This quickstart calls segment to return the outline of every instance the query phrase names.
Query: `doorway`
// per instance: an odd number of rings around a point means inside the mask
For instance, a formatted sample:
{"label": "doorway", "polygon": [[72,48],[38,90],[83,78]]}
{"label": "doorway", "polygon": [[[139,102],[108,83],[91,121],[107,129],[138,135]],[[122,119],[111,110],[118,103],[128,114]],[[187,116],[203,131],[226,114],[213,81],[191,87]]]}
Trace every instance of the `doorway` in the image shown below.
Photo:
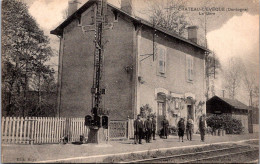
{"label": "doorway", "polygon": [[190,119],[192,119],[194,122],[194,111],[193,107],[192,98],[188,98],[187,101],[187,120]]}
{"label": "doorway", "polygon": [[161,93],[158,93],[157,96],[157,132],[160,131],[160,130],[162,127],[161,123],[164,117],[165,115],[166,117],[166,98],[165,94]]}
{"label": "doorway", "polygon": [[194,120],[194,113],[192,107],[192,105],[187,105],[187,119],[190,119]]}

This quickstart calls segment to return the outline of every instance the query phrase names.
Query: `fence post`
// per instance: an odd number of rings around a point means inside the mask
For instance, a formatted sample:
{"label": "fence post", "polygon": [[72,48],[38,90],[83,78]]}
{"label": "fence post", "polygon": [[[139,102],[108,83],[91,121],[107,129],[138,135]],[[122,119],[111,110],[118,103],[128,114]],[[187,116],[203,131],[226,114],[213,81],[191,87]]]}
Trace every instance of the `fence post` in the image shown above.
{"label": "fence post", "polygon": [[1,126],[2,124],[1,129],[2,143],[4,143],[4,126],[6,122],[5,121],[5,117],[2,117],[2,118],[1,122],[2,120]]}
{"label": "fence post", "polygon": [[5,124],[5,134],[4,132],[5,136],[5,143],[8,143],[8,129],[9,117],[6,117]]}
{"label": "fence post", "polygon": [[127,120],[127,138],[129,141],[130,137],[130,120],[128,115]]}
{"label": "fence post", "polygon": [[8,135],[8,143],[11,143],[11,126],[13,121],[11,120],[13,120],[12,117],[9,117],[9,122]]}
{"label": "fence post", "polygon": [[11,143],[15,143],[15,133],[16,121],[16,117],[13,117],[12,124],[12,133],[11,134],[12,138]]}
{"label": "fence post", "polygon": [[34,143],[33,141],[34,144],[37,143],[37,137],[36,139],[37,131],[38,117],[33,117],[34,121],[33,120],[34,124],[34,131],[33,135]]}
{"label": "fence post", "polygon": [[22,116],[21,119],[20,130],[19,143],[22,143],[22,139],[25,137],[23,137],[24,133],[23,135],[24,131],[23,132],[24,124],[24,119]]}
{"label": "fence post", "polygon": [[35,122],[36,118],[34,117],[32,117],[31,126],[32,130],[31,128],[31,138],[30,136],[31,140],[31,142],[30,140],[31,144],[35,144],[35,136],[34,138],[35,132],[35,127],[36,123]]}
{"label": "fence post", "polygon": [[70,137],[69,132],[70,124],[69,126],[70,122],[70,119],[69,118],[65,118],[65,126],[64,124],[65,128],[65,135],[63,135],[68,137],[68,141],[70,141]]}

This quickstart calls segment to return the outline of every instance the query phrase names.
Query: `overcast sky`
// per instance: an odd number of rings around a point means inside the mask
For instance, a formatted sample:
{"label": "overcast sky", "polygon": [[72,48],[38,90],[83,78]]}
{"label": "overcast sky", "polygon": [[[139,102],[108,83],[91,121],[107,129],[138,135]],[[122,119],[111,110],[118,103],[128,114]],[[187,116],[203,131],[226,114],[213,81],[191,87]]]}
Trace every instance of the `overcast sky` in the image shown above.
{"label": "overcast sky", "polygon": [[[221,62],[224,65],[230,57],[241,57],[248,71],[259,79],[259,10],[258,8],[259,4],[258,0],[213,0],[209,1],[203,0],[189,0],[186,5],[193,8],[206,6],[207,7],[225,8],[225,11],[219,12],[220,11],[210,12],[215,14],[206,16],[207,22],[207,35],[208,45],[210,49],[215,51]],[[49,34],[51,30],[55,29],[62,21],[64,21],[63,13],[68,4],[68,0],[24,0],[29,6],[29,11],[34,17],[40,26],[51,39],[52,47],[58,49],[59,45],[59,41],[57,37]],[[204,30],[205,20],[205,16],[201,15],[201,13],[187,10],[185,14],[188,16],[189,23],[200,27],[199,37],[205,36]],[[133,0],[136,15],[140,17],[147,18],[147,15],[143,14],[143,12],[147,7],[147,0],[139,1],[141,0]],[[120,0],[109,0],[107,1],[119,7]],[[228,11],[228,8],[233,9],[237,8],[240,9],[245,9],[248,11]],[[167,0],[158,0],[159,3],[167,4]],[[221,84],[218,84],[217,88],[219,88],[217,92],[222,91]],[[57,64],[57,58],[54,58],[52,62]],[[246,99],[241,101],[246,102]]]}

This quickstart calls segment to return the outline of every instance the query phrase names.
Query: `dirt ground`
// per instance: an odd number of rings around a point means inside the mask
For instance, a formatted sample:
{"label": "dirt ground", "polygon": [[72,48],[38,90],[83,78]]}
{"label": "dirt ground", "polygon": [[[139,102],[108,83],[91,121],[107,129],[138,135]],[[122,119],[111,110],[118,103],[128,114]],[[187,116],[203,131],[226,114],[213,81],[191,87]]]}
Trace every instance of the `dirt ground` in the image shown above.
{"label": "dirt ground", "polygon": [[71,161],[80,162],[100,162],[105,158],[112,155],[119,154],[129,154],[131,153],[160,150],[168,150],[189,147],[194,147],[202,145],[209,145],[213,143],[229,143],[244,140],[260,139],[258,133],[252,134],[235,135],[217,136],[212,136],[208,135],[205,142],[201,142],[199,135],[193,135],[193,141],[184,140],[184,142],[179,142],[178,136],[171,136],[167,139],[160,139],[158,136],[157,139],[151,143],[145,143],[144,141],[142,145],[137,145],[133,144],[133,140],[123,141],[112,141],[107,144],[98,145],[94,144],[85,144],[81,145],[65,144],[67,145],[59,144],[54,144],[32,145],[15,145],[17,144],[2,145],[2,152],[1,161],[4,163],[21,163],[44,162],[42,163],[51,162],[73,162]]}

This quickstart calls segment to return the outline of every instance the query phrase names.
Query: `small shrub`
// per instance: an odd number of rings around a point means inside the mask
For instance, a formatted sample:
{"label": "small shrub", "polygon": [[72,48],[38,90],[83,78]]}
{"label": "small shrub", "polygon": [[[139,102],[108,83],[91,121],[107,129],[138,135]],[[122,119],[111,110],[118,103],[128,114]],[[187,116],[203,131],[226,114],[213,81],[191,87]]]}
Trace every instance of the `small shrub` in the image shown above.
{"label": "small shrub", "polygon": [[177,135],[178,130],[176,126],[169,126],[169,133],[172,134],[176,134]]}
{"label": "small shrub", "polygon": [[212,134],[212,130],[213,131],[211,127],[208,126],[206,130],[206,134]]}
{"label": "small shrub", "polygon": [[140,114],[142,118],[146,119],[148,115],[149,116],[155,116],[156,114],[151,112],[154,110],[148,105],[150,104],[146,104],[146,105],[140,107]]}
{"label": "small shrub", "polygon": [[235,118],[234,119],[231,115],[227,114],[222,114],[220,115],[209,115],[206,120],[207,121],[207,125],[211,128],[212,131],[219,129],[223,129],[227,131],[225,132],[228,134],[241,134],[243,131],[242,121]]}

